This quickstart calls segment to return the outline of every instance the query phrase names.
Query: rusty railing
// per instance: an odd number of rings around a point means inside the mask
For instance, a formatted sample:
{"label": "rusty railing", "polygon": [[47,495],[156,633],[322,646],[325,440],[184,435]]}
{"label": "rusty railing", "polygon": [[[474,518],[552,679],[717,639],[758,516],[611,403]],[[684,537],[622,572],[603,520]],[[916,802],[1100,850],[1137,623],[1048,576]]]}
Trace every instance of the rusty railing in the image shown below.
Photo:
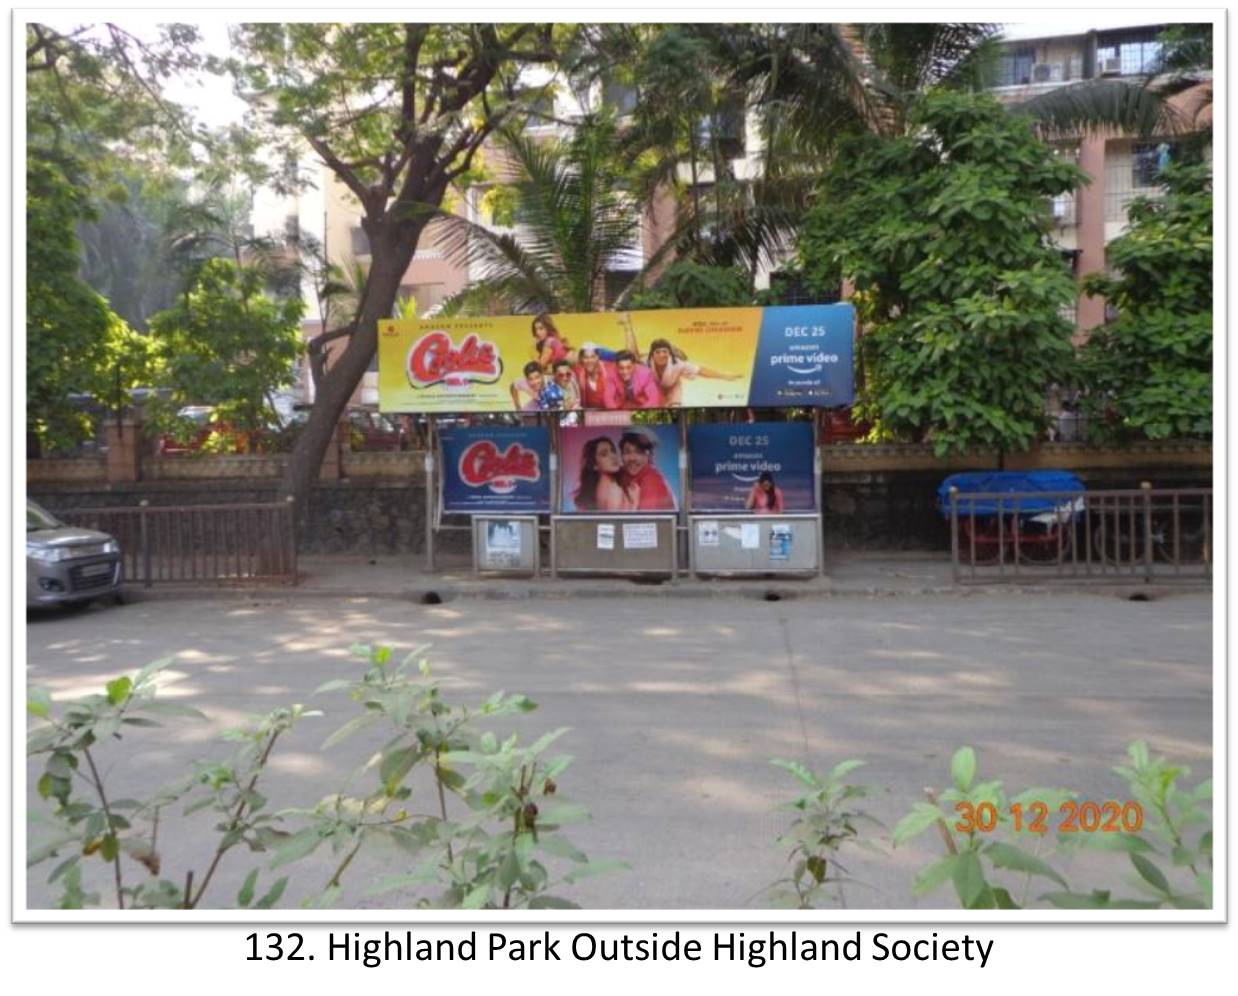
{"label": "rusty railing", "polygon": [[[1076,492],[964,493],[952,489],[949,508],[953,572],[956,583],[1014,580],[1035,581],[1063,578],[1078,581],[1179,581],[1210,582],[1212,574],[1212,489],[1155,489],[1146,484],[1138,489]],[[1046,499],[1055,507],[1043,511]]]}
{"label": "rusty railing", "polygon": [[273,503],[155,506],[143,501],[137,506],[67,510],[55,513],[64,523],[110,533],[120,544],[126,580],[149,587],[157,583],[214,581],[218,582],[273,581],[296,584],[297,573],[294,508],[291,500]]}

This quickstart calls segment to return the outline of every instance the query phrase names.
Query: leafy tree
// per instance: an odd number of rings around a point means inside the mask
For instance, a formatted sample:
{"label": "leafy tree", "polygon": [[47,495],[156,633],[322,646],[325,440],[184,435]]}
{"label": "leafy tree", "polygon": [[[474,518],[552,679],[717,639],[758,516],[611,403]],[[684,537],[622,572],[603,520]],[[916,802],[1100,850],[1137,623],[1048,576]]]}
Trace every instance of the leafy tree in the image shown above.
{"label": "leafy tree", "polygon": [[628,301],[628,308],[639,309],[741,307],[753,304],[753,296],[750,290],[748,275],[743,269],[702,265],[688,260],[677,260],[666,268],[652,287],[632,293]]}
{"label": "leafy tree", "polygon": [[77,225],[82,247],[81,278],[108,300],[112,308],[132,326],[144,330],[149,316],[172,305],[177,294],[183,290],[185,282],[178,270],[169,264],[169,232],[174,220],[189,202],[186,182],[178,178],[160,175],[135,164],[120,165],[115,176],[124,194],[100,202],[93,217]]}
{"label": "leafy tree", "polygon": [[270,394],[288,381],[300,347],[299,328],[305,305],[298,299],[276,301],[264,296],[262,271],[222,259],[211,259],[204,264],[195,283],[175,306],[152,317],[150,323],[157,359],[162,367],[161,381],[171,390],[168,406],[173,409],[190,402],[214,405],[219,418],[241,431],[252,432],[269,425],[275,417]]}
{"label": "leafy tree", "polygon": [[31,455],[47,448],[68,447],[91,433],[91,418],[71,406],[71,394],[89,394],[114,406],[146,371],[143,346],[99,294],[80,278],[82,244],[77,232],[99,222],[101,209],[125,200],[123,164],[185,161],[192,133],[182,110],[162,99],[158,86],[167,76],[190,63],[193,30],[179,24],[165,27],[156,41],[144,42],[114,25],[59,30],[35,23],[26,30],[27,230],[27,424]]}
{"label": "leafy tree", "polygon": [[858,407],[880,437],[931,440],[937,454],[983,447],[1004,451],[1030,446],[1042,429],[1045,388],[1070,374],[1072,325],[1061,313],[1075,298],[1076,287],[1050,237],[1049,198],[1074,188],[1084,177],[1075,165],[1059,159],[1034,136],[1027,122],[1011,117],[991,97],[943,92],[927,96],[912,110],[908,135],[888,138],[866,135],[844,142],[826,174],[801,234],[799,253],[806,280],[820,289],[832,287],[840,274],[855,282],[857,311],[865,330],[861,342],[864,382]]}
{"label": "leafy tree", "polygon": [[1169,165],[1159,175],[1164,197],[1137,199],[1129,208],[1130,229],[1107,246],[1108,261],[1119,276],[1090,275],[1084,284],[1088,293],[1102,296],[1118,309],[1118,318],[1093,331],[1083,351],[1084,401],[1092,433],[1103,439],[1134,435],[1154,439],[1173,437],[1210,437],[1212,417],[1212,216],[1211,169],[1207,163]]}
{"label": "leafy tree", "polygon": [[[390,314],[422,233],[452,185],[469,171],[481,146],[497,128],[526,114],[539,95],[520,80],[523,68],[554,59],[554,40],[551,25],[374,23],[328,24],[245,24],[231,33],[235,57],[229,65],[261,124],[263,139],[293,155],[307,145],[357,201],[373,256],[360,306],[347,326],[327,331],[310,345],[310,364],[316,387],[316,403],[289,462],[282,486],[285,492],[303,499],[317,471],[338,419],[376,352],[378,320]],[[336,337],[348,340],[328,370],[322,348]]]}
{"label": "leafy tree", "polygon": [[27,162],[27,246],[26,269],[27,394],[27,431],[31,456],[38,456],[46,449],[69,448],[90,434],[90,419],[70,405],[70,394],[92,393],[97,389],[109,355],[109,339],[117,325],[124,325],[103,299],[78,277],[80,246],[74,230],[79,220],[90,217],[90,209],[80,185],[53,161],[32,156]]}

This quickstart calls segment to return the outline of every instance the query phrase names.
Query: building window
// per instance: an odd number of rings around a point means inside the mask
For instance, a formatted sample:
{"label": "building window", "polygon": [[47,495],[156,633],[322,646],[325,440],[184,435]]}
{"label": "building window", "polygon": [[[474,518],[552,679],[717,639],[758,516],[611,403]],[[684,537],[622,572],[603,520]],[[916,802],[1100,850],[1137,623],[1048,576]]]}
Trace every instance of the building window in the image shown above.
{"label": "building window", "polygon": [[612,270],[604,273],[603,278],[603,291],[606,308],[612,308],[618,298],[632,283],[637,276],[637,272]]}
{"label": "building window", "polygon": [[1006,86],[1025,85],[1031,83],[1032,67],[1035,62],[1035,48],[1021,48],[1002,52],[998,59],[997,72],[997,86]]}
{"label": "building window", "polygon": [[1103,36],[1098,45],[1097,52],[1098,71],[1104,72],[1107,62],[1117,61],[1121,75],[1143,75],[1159,71],[1163,47],[1157,39],[1159,28],[1137,32]]}
{"label": "building window", "polygon": [[371,254],[371,249],[368,237],[363,228],[359,226],[355,226],[350,229],[351,245],[351,249],[353,257],[367,256]]}
{"label": "building window", "polygon": [[746,127],[744,106],[741,101],[732,101],[727,105],[700,119],[698,130],[699,140],[703,146],[708,147],[716,140],[722,157],[730,159],[741,158],[745,153]]}
{"label": "building window", "polygon": [[286,216],[284,223],[284,238],[287,243],[296,243],[300,241],[300,230],[299,217],[295,214],[291,214]]}
{"label": "building window", "polygon": [[545,127],[554,125],[555,100],[553,91],[545,88],[527,90],[522,94],[524,106],[528,114],[528,127]]}
{"label": "building window", "polygon": [[1160,197],[1159,172],[1175,157],[1172,143],[1143,143],[1109,142],[1106,151],[1105,180],[1105,221],[1126,223],[1128,205],[1137,197]]}
{"label": "building window", "polygon": [[1132,187],[1152,187],[1157,186],[1160,171],[1169,164],[1172,157],[1172,149],[1169,143],[1142,143],[1134,146],[1132,150]]}
{"label": "building window", "polygon": [[636,87],[611,80],[603,81],[602,98],[603,106],[613,109],[617,115],[622,116],[630,114],[635,111],[638,101],[638,92]]}

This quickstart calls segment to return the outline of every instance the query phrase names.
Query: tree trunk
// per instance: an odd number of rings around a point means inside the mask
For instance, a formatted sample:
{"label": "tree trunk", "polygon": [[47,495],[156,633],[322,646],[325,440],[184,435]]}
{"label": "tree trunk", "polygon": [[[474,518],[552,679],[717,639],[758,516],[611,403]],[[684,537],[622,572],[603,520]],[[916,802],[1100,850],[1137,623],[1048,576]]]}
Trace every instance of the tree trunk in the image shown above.
{"label": "tree trunk", "polygon": [[310,416],[293,449],[280,484],[280,494],[294,496],[299,526],[304,526],[308,496],[341,415],[369,366],[377,346],[377,322],[390,316],[403,276],[413,256],[425,222],[414,222],[410,231],[409,223],[393,225],[372,241],[373,263],[367,279],[361,310],[355,322],[355,330],[342,354],[332,363],[319,384]]}

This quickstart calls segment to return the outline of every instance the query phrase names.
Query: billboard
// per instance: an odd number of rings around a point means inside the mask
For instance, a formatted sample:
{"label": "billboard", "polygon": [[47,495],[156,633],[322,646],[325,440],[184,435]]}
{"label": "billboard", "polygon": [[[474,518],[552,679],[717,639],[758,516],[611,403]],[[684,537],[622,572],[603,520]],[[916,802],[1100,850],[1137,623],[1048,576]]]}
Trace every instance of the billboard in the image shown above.
{"label": "billboard", "polygon": [[561,511],[565,513],[619,513],[672,512],[680,509],[679,428],[671,425],[635,425],[624,427],[563,427],[560,432],[561,474]]}
{"label": "billboard", "polygon": [[852,401],[852,348],[854,313],[850,304],[760,308],[689,309],[447,319],[379,321],[379,404],[384,412],[628,411],[682,407],[766,407],[842,405]]}
{"label": "billboard", "polygon": [[767,514],[815,511],[817,506],[814,478],[814,451],[812,425],[806,422],[699,424],[690,427],[688,439],[691,473],[691,511]]}
{"label": "billboard", "polygon": [[441,432],[443,467],[443,511],[449,513],[512,512],[550,512],[549,431],[543,427],[458,427]]}

